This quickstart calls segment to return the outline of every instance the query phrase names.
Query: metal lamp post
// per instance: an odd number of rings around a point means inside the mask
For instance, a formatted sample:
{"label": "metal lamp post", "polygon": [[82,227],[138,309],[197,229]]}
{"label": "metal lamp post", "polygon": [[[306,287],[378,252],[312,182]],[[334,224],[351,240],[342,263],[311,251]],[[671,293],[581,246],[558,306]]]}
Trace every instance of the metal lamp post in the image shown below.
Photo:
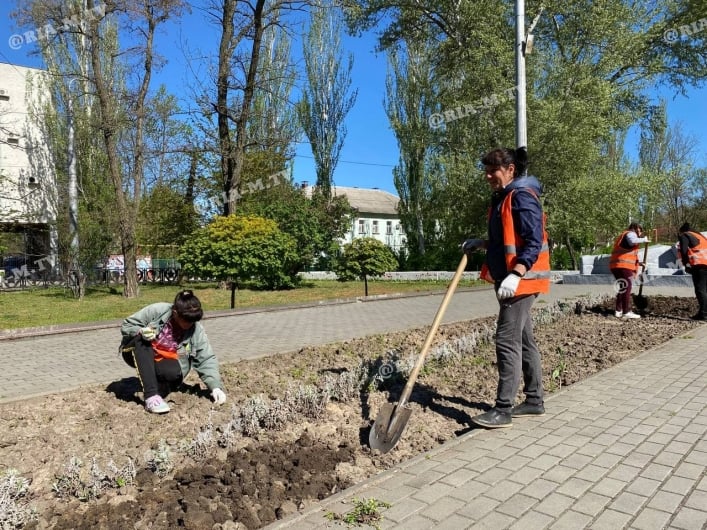
{"label": "metal lamp post", "polygon": [[516,24],[515,54],[516,70],[516,148],[527,147],[527,118],[526,95],[526,55],[530,54],[533,46],[533,36],[532,32],[540,17],[545,7],[541,7],[530,27],[526,36],[525,29],[525,5],[523,0],[516,0],[515,8]]}
{"label": "metal lamp post", "polygon": [[525,58],[525,6],[523,0],[516,0],[515,10],[516,24],[515,54],[516,72],[516,148],[527,147],[527,128],[526,105],[526,81]]}

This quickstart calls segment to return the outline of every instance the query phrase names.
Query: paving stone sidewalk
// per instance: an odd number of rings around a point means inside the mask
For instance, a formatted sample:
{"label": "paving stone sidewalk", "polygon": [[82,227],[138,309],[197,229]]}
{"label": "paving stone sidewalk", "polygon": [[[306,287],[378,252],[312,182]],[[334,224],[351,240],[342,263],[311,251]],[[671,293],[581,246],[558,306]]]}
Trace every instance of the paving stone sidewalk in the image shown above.
{"label": "paving stone sidewalk", "polygon": [[539,418],[516,418],[511,429],[489,430],[476,429],[432,451],[337,494],[303,514],[274,524],[267,529],[314,529],[347,526],[327,519],[326,513],[346,514],[354,509],[354,499],[374,499],[392,504],[389,509],[381,509],[380,529],[580,529],[698,530],[707,528],[707,326],[703,326],[553,395],[546,402],[547,415]]}

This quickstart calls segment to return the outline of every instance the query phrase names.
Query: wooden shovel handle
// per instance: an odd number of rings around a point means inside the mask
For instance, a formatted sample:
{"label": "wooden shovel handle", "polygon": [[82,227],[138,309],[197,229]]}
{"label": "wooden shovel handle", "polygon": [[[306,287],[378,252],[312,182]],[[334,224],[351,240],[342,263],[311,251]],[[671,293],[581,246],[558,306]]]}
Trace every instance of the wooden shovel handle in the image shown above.
{"label": "wooden shovel handle", "polygon": [[645,272],[646,268],[646,263],[648,252],[648,248],[649,244],[647,241],[645,244],[643,257],[640,278],[641,282],[639,286],[639,290],[638,297],[642,296],[642,291],[644,282],[643,273]]}
{"label": "wooden shovel handle", "polygon": [[405,386],[398,403],[399,407],[404,405],[407,401],[420,371],[424,364],[425,358],[451,298],[466,267],[467,263],[467,255],[464,253],[438,310],[432,324],[415,365],[409,376],[408,380]]}

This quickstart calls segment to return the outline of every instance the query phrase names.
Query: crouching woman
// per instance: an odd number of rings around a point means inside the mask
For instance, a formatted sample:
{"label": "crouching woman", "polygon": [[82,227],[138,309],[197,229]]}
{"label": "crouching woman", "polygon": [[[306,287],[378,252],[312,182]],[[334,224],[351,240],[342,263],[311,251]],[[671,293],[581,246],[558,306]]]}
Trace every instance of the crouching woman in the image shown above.
{"label": "crouching woman", "polygon": [[129,316],[122,323],[121,353],[126,363],[136,369],[142,387],[145,407],[148,412],[161,414],[169,412],[170,408],[163,398],[178,387],[193,368],[211,392],[211,397],[216,404],[222,404],[227,400],[220,377],[218,362],[201,323],[203,312],[200,301],[191,290],[184,290],[177,294],[173,303],[160,302],[149,305]]}

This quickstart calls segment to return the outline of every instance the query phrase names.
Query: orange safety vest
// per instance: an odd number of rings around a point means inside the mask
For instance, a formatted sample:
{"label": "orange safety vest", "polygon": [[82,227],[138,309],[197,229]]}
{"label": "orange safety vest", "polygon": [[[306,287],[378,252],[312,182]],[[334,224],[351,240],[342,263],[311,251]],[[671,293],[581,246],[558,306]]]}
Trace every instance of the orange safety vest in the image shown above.
{"label": "orange safety vest", "polygon": [[[548,293],[550,288],[550,273],[551,269],[548,236],[545,228],[546,224],[545,214],[543,214],[542,225],[543,238],[541,250],[536,261],[521,279],[515,294],[517,296],[529,294]],[[503,236],[505,252],[505,258],[507,271],[512,270],[516,263],[517,255],[517,248],[524,247],[524,242],[516,232],[512,214],[512,195],[515,190],[511,190],[501,203],[501,219],[503,230]],[[480,273],[481,278],[491,283],[495,282],[485,262]],[[489,219],[492,213],[489,208]],[[536,197],[532,190],[528,190]]]}
{"label": "orange safety vest", "polygon": [[698,240],[698,245],[692,248],[687,248],[687,255],[690,266],[707,266],[707,238],[700,233],[696,232],[687,232]]}
{"label": "orange safety vest", "polygon": [[635,245],[628,249],[624,248],[620,244],[624,237],[628,234],[629,230],[626,230],[615,240],[609,263],[609,269],[628,269],[634,272],[636,272],[638,268],[639,256],[639,245]]}

